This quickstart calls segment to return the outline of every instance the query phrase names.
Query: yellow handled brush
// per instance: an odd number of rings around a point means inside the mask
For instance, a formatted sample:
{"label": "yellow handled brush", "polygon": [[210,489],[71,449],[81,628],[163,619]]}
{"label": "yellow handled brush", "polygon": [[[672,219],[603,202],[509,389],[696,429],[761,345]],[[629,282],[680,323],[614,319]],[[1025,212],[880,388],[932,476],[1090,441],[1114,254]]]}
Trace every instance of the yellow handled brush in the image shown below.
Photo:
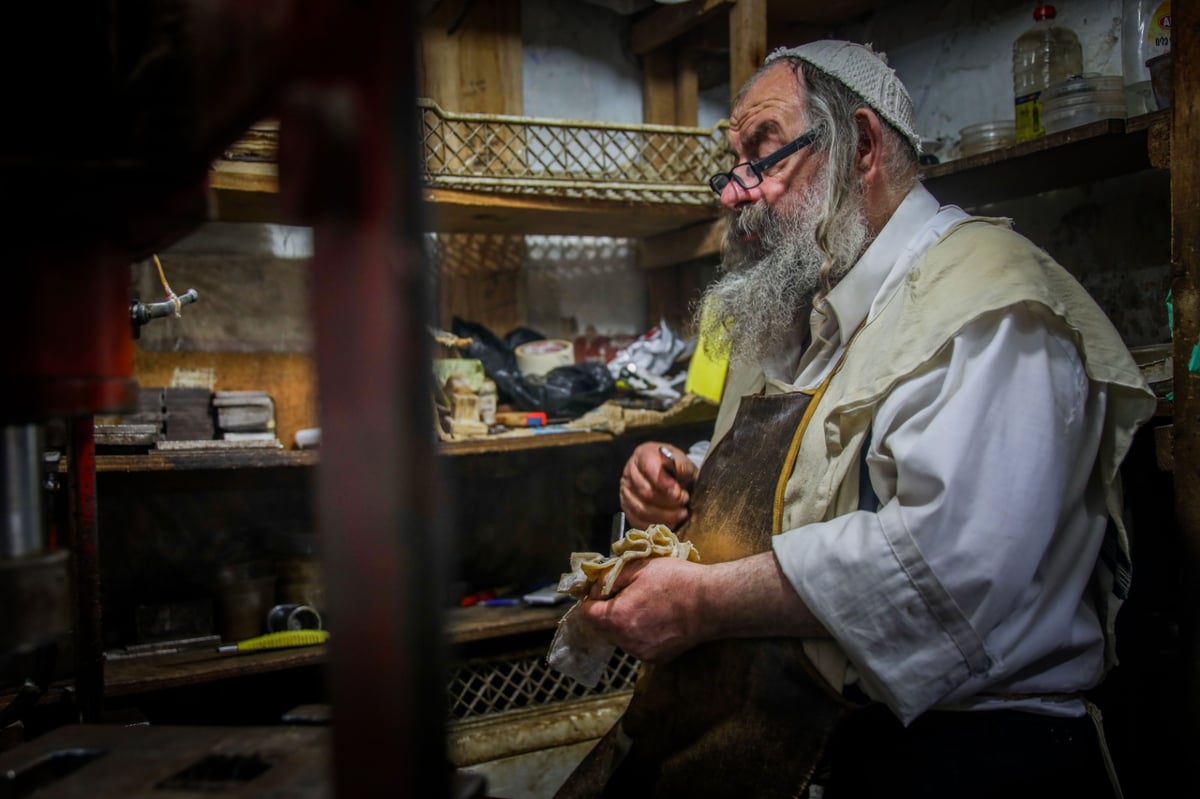
{"label": "yellow handled brush", "polygon": [[218,646],[218,652],[226,653],[256,651],[312,645],[326,642],[329,638],[329,631],[325,630],[304,629],[274,632],[241,641],[233,644]]}

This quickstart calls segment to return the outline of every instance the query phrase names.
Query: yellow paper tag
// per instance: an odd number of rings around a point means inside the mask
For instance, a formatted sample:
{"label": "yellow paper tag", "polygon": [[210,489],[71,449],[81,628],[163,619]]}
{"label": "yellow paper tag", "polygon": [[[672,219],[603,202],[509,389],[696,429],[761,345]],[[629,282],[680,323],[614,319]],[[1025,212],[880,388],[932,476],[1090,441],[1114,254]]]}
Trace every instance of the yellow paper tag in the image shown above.
{"label": "yellow paper tag", "polygon": [[[701,335],[691,359],[685,384],[685,391],[696,395],[715,404],[719,404],[723,393],[728,367],[728,354],[716,359],[709,355],[706,336]],[[708,326],[702,323],[700,328],[704,329]],[[706,312],[702,310],[702,321]]]}

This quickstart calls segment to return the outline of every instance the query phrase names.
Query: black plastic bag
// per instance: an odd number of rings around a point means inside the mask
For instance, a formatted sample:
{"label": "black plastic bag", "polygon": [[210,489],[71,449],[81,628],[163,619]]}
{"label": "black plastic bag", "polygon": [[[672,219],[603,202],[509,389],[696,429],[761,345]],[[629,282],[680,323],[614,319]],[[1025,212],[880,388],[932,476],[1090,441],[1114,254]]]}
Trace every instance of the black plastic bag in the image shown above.
{"label": "black plastic bag", "polygon": [[452,332],[458,337],[471,339],[471,344],[464,353],[466,357],[481,360],[486,374],[496,383],[499,401],[509,403],[524,411],[539,411],[551,416],[578,416],[603,403],[616,392],[615,381],[605,364],[593,362],[558,367],[541,376],[523,376],[516,365],[515,348],[529,341],[542,340],[546,336],[527,328],[516,328],[502,340],[484,326],[455,317],[452,321]]}

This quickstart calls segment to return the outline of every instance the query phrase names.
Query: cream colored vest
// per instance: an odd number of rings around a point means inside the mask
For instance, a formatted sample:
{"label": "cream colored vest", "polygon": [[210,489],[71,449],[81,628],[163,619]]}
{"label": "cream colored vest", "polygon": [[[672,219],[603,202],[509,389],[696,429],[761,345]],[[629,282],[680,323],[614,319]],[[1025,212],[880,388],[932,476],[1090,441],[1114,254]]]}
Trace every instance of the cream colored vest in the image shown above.
{"label": "cream colored vest", "polygon": [[[837,517],[857,509],[861,450],[877,406],[894,386],[941,363],[949,357],[949,342],[961,329],[987,313],[1022,303],[1035,311],[1060,320],[1072,331],[1089,379],[1107,385],[1108,398],[1104,432],[1094,474],[1103,482],[1115,537],[1105,547],[1111,557],[1097,566],[1098,610],[1105,622],[1108,664],[1116,664],[1113,625],[1129,579],[1129,542],[1121,516],[1122,500],[1119,468],[1137,428],[1152,416],[1157,402],[1119,335],[1080,284],[1043,251],[1009,228],[1008,220],[971,217],[954,225],[914,266],[890,298],[856,335],[819,403],[802,443],[793,473],[785,489],[782,531]],[[714,432],[714,442],[730,428],[740,395],[765,390],[762,372],[733,371]],[[836,643],[810,641],[805,649],[834,689],[841,690],[846,660]]]}

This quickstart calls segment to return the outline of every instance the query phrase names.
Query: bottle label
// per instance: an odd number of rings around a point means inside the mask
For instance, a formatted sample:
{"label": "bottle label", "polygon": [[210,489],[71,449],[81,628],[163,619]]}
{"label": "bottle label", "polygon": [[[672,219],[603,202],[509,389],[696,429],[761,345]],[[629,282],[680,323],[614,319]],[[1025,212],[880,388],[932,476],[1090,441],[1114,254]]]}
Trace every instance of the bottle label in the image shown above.
{"label": "bottle label", "polygon": [[1170,49],[1171,17],[1171,5],[1170,0],[1166,0],[1157,7],[1146,26],[1146,45],[1157,50],[1165,51]]}
{"label": "bottle label", "polygon": [[1040,99],[1041,91],[1020,96],[1015,99],[1015,117],[1016,139],[1018,143],[1035,139],[1044,136],[1045,132],[1041,118],[1041,104]]}

